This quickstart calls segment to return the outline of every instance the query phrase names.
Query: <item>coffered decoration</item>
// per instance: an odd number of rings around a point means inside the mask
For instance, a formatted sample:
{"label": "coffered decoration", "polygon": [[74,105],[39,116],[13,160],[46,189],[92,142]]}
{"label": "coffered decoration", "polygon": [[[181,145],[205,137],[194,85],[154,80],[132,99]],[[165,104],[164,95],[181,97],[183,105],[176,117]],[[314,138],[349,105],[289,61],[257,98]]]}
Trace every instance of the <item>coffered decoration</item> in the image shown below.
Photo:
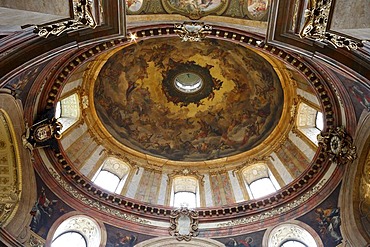
{"label": "coffered decoration", "polygon": [[351,162],[357,158],[356,147],[352,143],[352,137],[346,133],[344,128],[342,125],[341,127],[331,128],[326,132],[323,132],[317,136],[320,146],[323,148],[325,152],[333,162],[335,162],[339,165],[344,165]]}
{"label": "coffered decoration", "polygon": [[176,209],[171,212],[170,218],[170,222],[171,226],[170,225],[169,231],[170,235],[174,236],[179,241],[185,240],[186,241],[190,241],[192,237],[196,237],[199,234],[198,229],[198,212],[191,210],[187,208],[179,208],[181,209]]}

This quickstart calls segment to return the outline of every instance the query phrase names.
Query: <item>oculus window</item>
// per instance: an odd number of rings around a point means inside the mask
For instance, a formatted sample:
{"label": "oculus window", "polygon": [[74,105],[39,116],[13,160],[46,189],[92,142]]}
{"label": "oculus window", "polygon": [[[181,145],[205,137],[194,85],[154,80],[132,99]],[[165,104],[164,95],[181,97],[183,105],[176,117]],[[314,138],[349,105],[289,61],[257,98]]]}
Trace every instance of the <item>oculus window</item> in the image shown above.
{"label": "oculus window", "polygon": [[63,247],[67,246],[80,247],[99,247],[101,243],[101,239],[102,233],[100,228],[96,221],[89,217],[84,215],[76,215],[66,219],[59,225],[54,233],[52,238],[51,247]]}

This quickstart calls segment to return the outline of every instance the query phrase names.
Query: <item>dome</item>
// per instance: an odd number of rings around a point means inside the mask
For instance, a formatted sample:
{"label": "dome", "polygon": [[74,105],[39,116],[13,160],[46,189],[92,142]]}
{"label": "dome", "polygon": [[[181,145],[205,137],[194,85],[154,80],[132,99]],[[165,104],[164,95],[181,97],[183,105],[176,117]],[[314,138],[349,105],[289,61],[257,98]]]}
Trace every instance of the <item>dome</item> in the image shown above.
{"label": "dome", "polygon": [[[368,171],[370,130],[369,44],[358,39],[369,39],[368,34],[360,28],[370,23],[361,13],[363,0],[358,1],[349,8],[339,1],[291,1],[287,3],[266,0],[230,1],[134,0],[83,1],[77,0],[64,2],[53,0],[48,4],[4,0],[9,8],[0,8],[5,13],[0,31],[0,240],[8,246],[53,246],[79,243],[84,246],[203,246],[337,246],[345,243],[355,246],[365,246],[369,239],[369,186]],[[357,7],[356,21],[342,21],[352,18]],[[9,13],[18,17],[6,19]]]}
{"label": "dome", "polygon": [[[268,137],[280,120],[284,102],[283,90],[278,75],[266,60],[255,52],[242,46],[236,46],[229,42],[216,40],[207,40],[203,42],[188,44],[177,38],[163,38],[159,39],[147,40],[126,47],[116,52],[104,64],[94,84],[93,105],[102,124],[109,134],[122,144],[139,152],[169,160],[180,161],[200,161],[221,158],[242,153],[256,147]],[[186,87],[194,89],[186,92]]]}

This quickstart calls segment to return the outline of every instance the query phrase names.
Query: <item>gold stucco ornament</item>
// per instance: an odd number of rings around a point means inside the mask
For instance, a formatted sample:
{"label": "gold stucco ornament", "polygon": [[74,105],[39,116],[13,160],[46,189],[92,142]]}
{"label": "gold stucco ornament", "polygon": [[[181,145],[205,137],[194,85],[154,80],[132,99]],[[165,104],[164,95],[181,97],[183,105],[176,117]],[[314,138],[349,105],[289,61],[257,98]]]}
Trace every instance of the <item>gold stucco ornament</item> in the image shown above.
{"label": "gold stucco ornament", "polygon": [[346,132],[343,126],[340,127],[332,128],[327,131],[322,133],[318,135],[319,146],[320,146],[324,149],[324,153],[329,156],[330,160],[337,163],[339,165],[344,165],[349,162],[353,162],[357,157],[356,148],[353,144],[352,137],[348,134]]}

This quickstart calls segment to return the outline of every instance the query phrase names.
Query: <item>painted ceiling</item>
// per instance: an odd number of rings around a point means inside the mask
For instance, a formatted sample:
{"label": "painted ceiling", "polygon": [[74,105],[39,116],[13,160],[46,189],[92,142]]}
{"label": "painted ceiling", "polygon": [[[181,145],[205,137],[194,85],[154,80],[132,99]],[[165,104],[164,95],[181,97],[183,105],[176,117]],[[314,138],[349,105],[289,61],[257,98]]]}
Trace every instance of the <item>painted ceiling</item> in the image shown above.
{"label": "painted ceiling", "polygon": [[[284,99],[280,81],[272,66],[262,57],[250,49],[221,40],[208,39],[203,42],[182,42],[177,38],[163,38],[141,41],[133,44],[117,52],[109,58],[101,70],[94,85],[94,105],[98,116],[106,129],[115,139],[134,150],[158,157],[178,161],[188,161],[211,160],[241,153],[258,146],[272,131],[279,121],[282,111]],[[192,93],[183,93],[173,85],[180,74],[201,78],[203,85],[199,91]]]}

